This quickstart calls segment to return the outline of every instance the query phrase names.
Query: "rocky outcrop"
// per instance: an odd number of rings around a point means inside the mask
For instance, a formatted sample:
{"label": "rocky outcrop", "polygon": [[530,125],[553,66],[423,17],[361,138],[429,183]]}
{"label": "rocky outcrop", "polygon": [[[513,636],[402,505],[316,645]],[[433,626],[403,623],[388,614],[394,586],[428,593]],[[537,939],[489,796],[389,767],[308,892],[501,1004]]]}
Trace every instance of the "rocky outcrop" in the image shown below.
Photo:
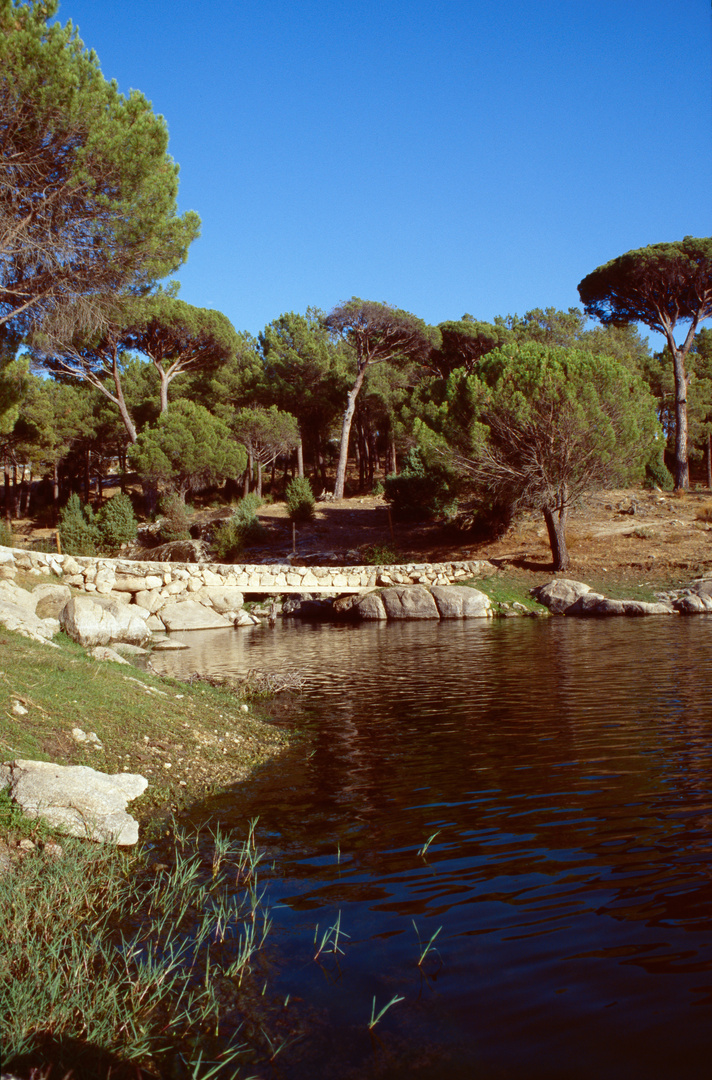
{"label": "rocky outcrop", "polygon": [[165,606],[161,611],[161,620],[168,631],[198,630],[231,627],[234,623],[234,619],[230,619],[209,607],[191,599],[186,601]]}
{"label": "rocky outcrop", "polygon": [[0,624],[6,628],[32,640],[47,644],[52,644],[51,639],[60,627],[54,618],[42,619],[35,612],[37,602],[32,593],[19,587],[10,579],[0,579]]}
{"label": "rocky outcrop", "polygon": [[359,621],[386,620],[424,620],[459,619],[488,617],[492,615],[490,598],[479,590],[466,586],[433,586],[429,589],[421,585],[391,587],[365,594],[359,597],[337,599],[333,605],[333,614],[338,618],[346,618]]}
{"label": "rocky outcrop", "polygon": [[575,603],[582,596],[591,592],[590,586],[570,579],[560,578],[532,589],[530,594],[553,613],[563,613]]}
{"label": "rocky outcrop", "polygon": [[439,619],[439,612],[432,594],[428,589],[421,585],[405,586],[384,588],[381,597],[386,613],[386,617],[390,620],[404,620]]}
{"label": "rocky outcrop", "polygon": [[432,586],[431,591],[441,619],[455,619],[486,618],[492,614],[490,597],[477,589],[464,586]]}
{"label": "rocky outcrop", "polygon": [[61,611],[60,624],[63,630],[74,640],[86,647],[104,646],[112,642],[124,642],[139,646],[143,645],[150,637],[151,633],[146,624],[146,612],[135,605],[130,605],[102,596],[73,596]]}
{"label": "rocky outcrop", "polygon": [[142,775],[125,773],[106,775],[86,766],[65,766],[39,761],[17,760],[0,767],[0,787],[8,787],[12,798],[28,817],[42,818],[65,834],[123,846],[132,846],[138,841],[138,822],[125,811],[127,804],[145,792],[148,782]]}
{"label": "rocky outcrop", "polygon": [[620,600],[608,598],[591,590],[585,583],[564,579],[556,579],[546,584],[532,589],[531,594],[552,612],[569,616],[598,617],[618,616],[637,617],[675,614],[675,609],[671,603],[663,602],[647,602],[629,599]]}

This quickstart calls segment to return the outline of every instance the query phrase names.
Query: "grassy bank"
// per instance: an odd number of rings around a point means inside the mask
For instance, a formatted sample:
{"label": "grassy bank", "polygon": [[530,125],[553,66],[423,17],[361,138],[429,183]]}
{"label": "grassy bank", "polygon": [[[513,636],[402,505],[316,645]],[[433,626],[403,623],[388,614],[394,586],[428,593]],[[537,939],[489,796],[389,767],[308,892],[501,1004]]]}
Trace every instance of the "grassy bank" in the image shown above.
{"label": "grassy bank", "polygon": [[[214,1075],[241,1077],[260,1051],[258,1033],[269,1009],[255,1007],[254,973],[269,925],[269,914],[262,909],[257,879],[258,857],[251,832],[237,844],[216,833],[207,837],[175,831],[161,863],[150,862],[144,854],[53,836],[48,830],[22,819],[3,795],[0,799],[0,824],[9,840],[18,840],[23,854],[10,871],[0,874],[0,1043],[3,1065],[16,1075],[60,1080],[71,1074],[73,1080],[115,1080],[166,1077],[205,1080]],[[242,1030],[250,1023],[249,1040]]]}
{"label": "grassy bank", "polygon": [[[235,845],[222,837],[173,834],[159,864],[144,850],[125,851],[61,837],[38,820],[26,819],[0,792],[0,1053],[4,1066],[15,1060],[21,1076],[39,1064],[52,1080],[72,1069],[74,1080],[128,1076],[173,1076],[190,1080],[209,1077],[218,1058],[231,1076],[242,1076],[240,1061],[254,1060],[265,1003],[252,989],[250,975],[269,920],[261,909],[256,880],[257,856],[251,834]],[[138,819],[164,818],[202,795],[248,777],[255,767],[286,746],[287,734],[260,717],[269,704],[251,690],[161,678],[142,668],[95,661],[62,634],[56,650],[0,629],[0,761],[27,758],[89,765],[103,772],[139,772],[150,780],[146,794],[128,808]],[[102,747],[74,740],[74,728],[95,733]],[[242,1045],[241,1025],[250,1017],[249,1048]]]}
{"label": "grassy bank", "polygon": [[[125,771],[142,773],[149,781],[149,789],[131,811],[143,817],[160,808],[178,809],[205,792],[248,777],[252,769],[285,746],[287,734],[259,718],[265,703],[244,688],[216,687],[200,681],[184,682],[160,677],[138,667],[95,661],[64,635],[58,635],[59,650],[50,648],[0,629],[0,761],[24,758],[88,765],[108,773]],[[74,741],[73,728],[96,733],[103,749]]]}

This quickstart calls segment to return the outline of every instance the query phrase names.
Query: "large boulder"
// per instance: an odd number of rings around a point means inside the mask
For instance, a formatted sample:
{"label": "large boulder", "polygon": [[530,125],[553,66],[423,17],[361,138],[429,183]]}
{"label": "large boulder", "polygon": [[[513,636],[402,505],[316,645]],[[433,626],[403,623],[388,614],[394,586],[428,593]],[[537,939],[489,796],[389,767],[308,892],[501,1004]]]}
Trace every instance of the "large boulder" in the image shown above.
{"label": "large boulder", "polygon": [[9,787],[11,797],[28,817],[41,817],[66,834],[124,846],[134,845],[138,839],[138,823],[125,809],[128,802],[140,796],[146,789],[148,782],[142,775],[126,773],[107,775],[86,766],[65,766],[39,761],[17,760],[8,765],[0,766],[0,787]]}
{"label": "large boulder", "polygon": [[167,630],[172,631],[197,630],[229,627],[233,625],[232,621],[213,609],[193,600],[187,600],[179,603],[167,605],[160,610],[160,618]]}
{"label": "large boulder", "polygon": [[[13,586],[13,591],[4,589],[0,590],[0,624],[7,629],[37,642],[52,644],[51,639],[59,629],[58,623],[52,619],[45,621],[41,619],[35,614],[32,594]],[[7,581],[0,581],[0,585],[6,586],[11,584]]]}
{"label": "large boulder", "polygon": [[71,598],[71,591],[67,585],[58,584],[41,584],[35,587],[31,594],[35,601],[35,613],[42,619],[51,618],[58,619],[62,611]]}
{"label": "large boulder", "polygon": [[91,594],[90,596],[73,596],[61,612],[60,623],[63,630],[74,640],[86,647],[109,644],[113,642],[124,642],[141,646],[150,638],[151,633],[146,624],[146,612],[134,605],[125,604],[112,599]]}
{"label": "large boulder", "polygon": [[615,600],[593,592],[589,592],[578,599],[571,607],[566,610],[566,615],[574,615],[594,617],[620,616],[637,617],[665,614],[673,614],[673,609],[671,605],[660,603],[653,603],[634,600]]}
{"label": "large boulder", "polygon": [[697,588],[694,590],[687,590],[673,601],[673,606],[676,611],[682,614],[699,614],[712,612],[712,595],[699,592]]}
{"label": "large boulder", "polygon": [[584,583],[569,579],[559,578],[537,587],[531,589],[531,595],[541,604],[545,606],[553,613],[564,613],[583,596],[591,593],[591,588]]}
{"label": "large boulder", "polygon": [[691,589],[695,594],[702,596],[712,597],[712,578],[707,578],[695,582]]}
{"label": "large boulder", "polygon": [[10,579],[14,578],[17,572],[13,552],[9,549],[0,547],[0,580],[5,579]]}
{"label": "large boulder", "polygon": [[432,586],[430,591],[434,599],[441,619],[459,619],[487,617],[491,612],[491,602],[489,596],[474,588],[466,586],[449,585],[447,586]]}
{"label": "large boulder", "polygon": [[200,563],[206,560],[206,551],[204,543],[199,540],[188,539],[170,542],[155,548],[143,549],[139,553],[141,558],[155,562],[169,562]]}
{"label": "large boulder", "polygon": [[35,613],[37,600],[33,592],[24,589],[18,585],[13,581],[5,579],[0,579],[0,600],[17,605],[28,611]]}
{"label": "large boulder", "polygon": [[380,593],[388,620],[408,620],[439,619],[439,612],[431,591],[422,585],[408,585],[386,588]]}
{"label": "large boulder", "polygon": [[192,599],[209,606],[221,614],[236,613],[242,609],[244,601],[243,592],[238,587],[219,584],[201,586],[193,595]]}
{"label": "large boulder", "polygon": [[387,614],[381,594],[374,591],[361,596],[349,598],[348,606],[344,604],[341,610],[345,610],[349,617],[365,621],[387,620]]}

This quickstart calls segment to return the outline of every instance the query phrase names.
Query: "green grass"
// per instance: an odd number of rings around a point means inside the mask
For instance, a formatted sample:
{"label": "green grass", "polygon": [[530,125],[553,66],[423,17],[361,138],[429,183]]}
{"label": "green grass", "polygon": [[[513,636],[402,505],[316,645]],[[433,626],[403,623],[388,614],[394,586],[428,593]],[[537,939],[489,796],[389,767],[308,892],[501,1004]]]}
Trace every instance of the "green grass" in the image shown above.
{"label": "green grass", "polygon": [[501,574],[494,574],[487,577],[469,580],[464,583],[484,593],[490,598],[495,614],[503,613],[512,609],[513,604],[521,604],[527,611],[536,612],[547,612],[546,608],[533,599],[529,592],[529,585],[507,577]]}
{"label": "green grass", "polygon": [[[52,649],[0,628],[0,761],[25,758],[89,765],[105,772],[137,771],[149,779],[149,788],[131,811],[138,816],[159,807],[180,808],[202,791],[247,777],[252,769],[282,747],[288,739],[284,732],[254,716],[255,703],[234,687],[163,678],[139,668],[96,661],[86,655],[83,649],[61,634],[56,639],[61,648]],[[96,732],[104,748],[100,751],[75,742],[71,735],[73,727]],[[19,716],[12,711],[17,702],[28,712]],[[247,700],[250,713],[242,711]]]}
{"label": "green grass", "polygon": [[[63,838],[61,857],[53,857],[40,845],[15,861],[12,871],[0,875],[0,1034],[3,1068],[53,1067],[52,1076],[62,1077],[71,1069],[74,1080],[137,1077],[136,1066],[166,1075],[208,1080],[220,1062],[230,1066],[229,1076],[241,1077],[240,1061],[254,1056],[254,1048],[241,1044],[242,1019],[250,1014],[250,976],[269,927],[269,917],[261,905],[257,881],[258,861],[252,827],[244,840],[235,842],[220,834],[174,833],[171,848],[159,864],[149,865],[141,852],[128,854],[112,847]],[[6,799],[0,815],[8,823]]]}
{"label": "green grass", "polygon": [[656,602],[656,593],[666,588],[660,581],[653,584],[643,583],[639,585],[602,578],[586,576],[585,583],[589,585],[593,591],[600,593],[610,599],[632,599],[647,602]]}

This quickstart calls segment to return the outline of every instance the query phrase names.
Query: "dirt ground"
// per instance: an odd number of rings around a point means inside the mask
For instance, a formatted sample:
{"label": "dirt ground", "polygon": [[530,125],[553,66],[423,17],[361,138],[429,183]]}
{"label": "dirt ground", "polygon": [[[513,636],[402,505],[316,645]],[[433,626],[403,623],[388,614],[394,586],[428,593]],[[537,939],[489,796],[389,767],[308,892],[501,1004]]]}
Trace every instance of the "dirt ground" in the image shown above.
{"label": "dirt ground", "polygon": [[[712,491],[698,490],[677,494],[634,489],[598,492],[588,495],[570,515],[567,538],[572,562],[566,576],[592,582],[663,586],[679,584],[712,573]],[[329,552],[368,554],[369,547],[392,547],[406,561],[445,561],[453,559],[487,559],[517,577],[532,578],[532,584],[552,575],[551,556],[542,514],[532,513],[517,521],[500,540],[484,542],[440,523],[411,523],[392,521],[382,495],[357,497],[318,504],[313,523],[297,527],[296,538],[297,554]],[[278,503],[260,509],[259,516],[271,533],[271,540],[258,552],[261,558],[270,550],[292,551],[291,525],[284,504]]]}

